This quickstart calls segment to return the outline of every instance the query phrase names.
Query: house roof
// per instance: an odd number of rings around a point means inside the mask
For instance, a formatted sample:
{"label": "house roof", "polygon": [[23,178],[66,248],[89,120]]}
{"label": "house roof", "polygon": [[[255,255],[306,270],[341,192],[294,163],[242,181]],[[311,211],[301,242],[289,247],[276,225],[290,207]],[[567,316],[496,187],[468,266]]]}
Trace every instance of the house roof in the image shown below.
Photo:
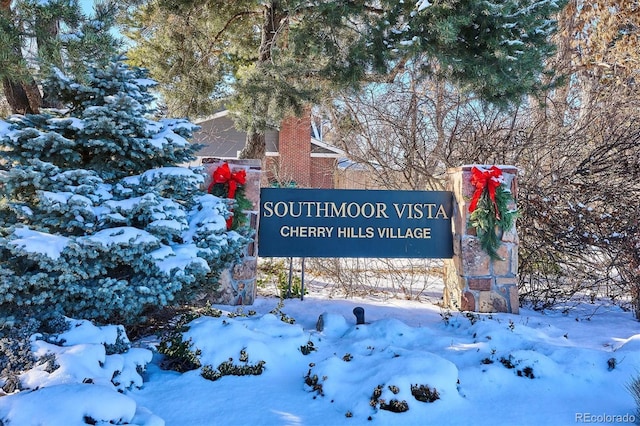
{"label": "house roof", "polygon": [[[192,142],[205,145],[195,155],[199,157],[236,158],[245,145],[246,132],[236,129],[230,112],[226,110],[196,122],[201,128],[193,134]],[[319,139],[316,127],[310,129],[311,141],[311,156],[320,157],[339,157],[344,156],[344,151]],[[274,129],[265,131],[266,155],[278,155],[279,130]]]}
{"label": "house roof", "polygon": [[[196,153],[197,156],[204,157],[237,158],[238,152],[244,147],[246,139],[246,132],[238,130],[235,127],[231,115],[226,110],[215,114],[205,119],[195,122],[201,127],[199,131],[194,132],[192,142],[206,145]],[[278,134],[277,130],[270,130],[265,133],[266,151],[277,151],[277,144]]]}

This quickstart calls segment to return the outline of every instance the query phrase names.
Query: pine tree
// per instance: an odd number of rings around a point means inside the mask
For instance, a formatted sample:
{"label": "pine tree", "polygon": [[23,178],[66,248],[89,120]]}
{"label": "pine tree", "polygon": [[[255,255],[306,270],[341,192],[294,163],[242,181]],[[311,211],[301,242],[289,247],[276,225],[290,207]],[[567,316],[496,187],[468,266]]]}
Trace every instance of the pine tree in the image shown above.
{"label": "pine tree", "polygon": [[[549,37],[555,30],[553,16],[565,2],[558,0],[511,0],[496,2],[469,0],[420,2],[399,0],[309,2],[298,0],[181,1],[161,0],[142,7],[141,12],[130,23],[137,45],[133,50],[137,60],[162,78],[166,98],[192,105],[191,115],[200,113],[198,107],[217,97],[238,114],[237,127],[248,132],[246,156],[259,159],[264,152],[264,141],[257,136],[270,125],[278,124],[283,115],[302,112],[305,102],[317,102],[339,91],[358,89],[363,83],[391,81],[421,54],[430,57],[435,66],[423,69],[424,74],[442,77],[486,101],[502,104],[519,101],[522,96],[539,88],[545,59],[554,51]],[[189,98],[179,89],[182,74],[193,76],[207,74],[208,87],[216,87],[217,91],[189,92]],[[146,63],[144,52],[162,51],[162,56]]]}
{"label": "pine tree", "polygon": [[187,299],[195,292],[216,281],[218,273],[229,262],[237,259],[248,239],[233,231],[227,233],[225,219],[229,213],[224,201],[202,191],[204,174],[177,165],[192,158],[195,146],[187,142],[196,126],[186,120],[166,119],[155,121],[149,118],[153,98],[149,91],[154,84],[143,70],[126,66],[121,58],[105,66],[89,66],[82,79],[71,78],[58,70],[45,81],[44,87],[65,105],[64,109],[48,110],[36,115],[15,115],[0,124],[0,146],[8,162],[6,171],[1,175],[0,227],[0,322],[18,319],[25,315],[44,319],[61,314],[100,321],[137,322],[145,309]]}
{"label": "pine tree", "polygon": [[77,0],[52,0],[46,1],[30,0],[2,1],[0,3],[0,80],[2,80],[2,90],[13,113],[38,113],[40,108],[54,106],[48,92],[41,93],[37,83],[41,76],[48,67],[53,66],[69,71],[82,70],[81,58],[91,57],[95,60],[108,60],[118,49],[119,43],[109,31],[114,22],[115,16],[115,6],[107,1],[95,3],[95,16],[91,17],[83,15]]}

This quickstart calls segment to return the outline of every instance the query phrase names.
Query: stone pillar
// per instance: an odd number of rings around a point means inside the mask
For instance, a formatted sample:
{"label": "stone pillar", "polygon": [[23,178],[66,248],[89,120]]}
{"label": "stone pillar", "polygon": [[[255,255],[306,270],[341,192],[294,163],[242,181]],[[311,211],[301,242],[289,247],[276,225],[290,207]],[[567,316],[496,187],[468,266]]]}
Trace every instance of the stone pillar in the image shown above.
{"label": "stone pillar", "polygon": [[[453,231],[454,257],[445,261],[445,288],[443,297],[445,306],[464,311],[472,311],[485,313],[496,312],[519,313],[518,288],[518,238],[515,225],[509,230],[502,230],[501,244],[497,252],[502,259],[494,260],[481,248],[475,229],[468,224],[469,204],[476,189],[471,185],[472,165],[448,169],[447,189],[454,193]],[[513,209],[517,198],[517,169],[512,166],[500,166],[506,186],[511,190],[514,201]],[[491,166],[481,166],[487,169]]]}
{"label": "stone pillar", "polygon": [[[218,288],[210,294],[205,295],[210,303],[214,304],[237,305],[252,305],[255,301],[257,290],[256,286],[257,266],[258,238],[257,234],[260,202],[261,160],[231,159],[223,161],[228,163],[232,173],[243,168],[246,172],[246,182],[244,188],[246,198],[252,202],[252,209],[241,212],[247,216],[251,227],[255,232],[253,241],[246,248],[241,261],[222,271],[218,284]],[[204,165],[210,177],[214,169],[222,164],[223,160],[214,160]],[[209,186],[209,181],[204,184]]]}

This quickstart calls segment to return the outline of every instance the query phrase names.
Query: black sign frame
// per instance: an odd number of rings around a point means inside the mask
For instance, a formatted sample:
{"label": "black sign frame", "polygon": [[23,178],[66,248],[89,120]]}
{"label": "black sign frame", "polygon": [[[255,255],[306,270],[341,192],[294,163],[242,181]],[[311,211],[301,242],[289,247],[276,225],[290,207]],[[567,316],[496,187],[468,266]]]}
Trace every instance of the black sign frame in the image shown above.
{"label": "black sign frame", "polygon": [[258,239],[259,255],[265,257],[292,257],[415,258],[453,258],[453,236],[451,222],[453,211],[453,193],[446,191],[351,190],[341,189],[261,188]]}

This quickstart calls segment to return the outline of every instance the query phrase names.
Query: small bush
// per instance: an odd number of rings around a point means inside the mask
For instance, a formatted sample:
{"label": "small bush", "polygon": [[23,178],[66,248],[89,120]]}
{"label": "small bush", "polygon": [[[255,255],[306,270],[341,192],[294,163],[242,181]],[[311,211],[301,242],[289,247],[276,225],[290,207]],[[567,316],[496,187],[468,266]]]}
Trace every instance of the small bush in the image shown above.
{"label": "small bush", "polygon": [[307,344],[300,347],[300,350],[303,355],[308,355],[312,352],[317,350],[316,349],[312,341],[308,341]]}
{"label": "small bush", "polygon": [[525,367],[521,370],[517,370],[516,374],[520,377],[527,377],[534,380],[535,376],[533,372],[533,368],[529,366],[528,366],[526,367]]}
{"label": "small bush", "polygon": [[[260,276],[257,281],[259,287],[264,287],[270,283],[275,285],[278,290],[279,297],[283,299],[294,298],[298,298],[302,296],[302,282],[300,277],[293,275],[291,277],[291,289],[289,289],[289,269],[283,260],[271,261],[262,263],[259,270]],[[306,289],[303,294],[307,294]]]}
{"label": "small bush", "polygon": [[416,385],[411,385],[411,393],[417,401],[432,403],[441,398],[435,387],[433,389],[426,385]]}
{"label": "small bush", "polygon": [[[383,389],[383,385],[378,385],[374,390],[370,401],[370,405],[374,408],[378,407],[382,410],[384,410],[398,413],[408,411],[409,407],[408,403],[404,400],[400,401],[396,399],[392,399],[388,402],[384,399],[381,398]],[[398,387],[394,385],[389,385],[388,388],[392,394],[396,395],[401,391]]]}
{"label": "small bush", "polygon": [[501,357],[499,361],[500,361],[503,366],[508,369],[512,369],[516,367],[515,366],[512,361],[512,357],[510,355],[509,358]]}
{"label": "small bush", "polygon": [[225,376],[233,375],[234,376],[261,375],[264,369],[265,361],[260,361],[255,364],[248,364],[248,354],[244,349],[240,351],[239,361],[244,364],[240,365],[234,363],[232,358],[222,363],[215,369],[211,365],[206,365],[202,368],[201,375],[204,378],[208,380],[215,381]]}
{"label": "small bush", "polygon": [[106,354],[107,355],[117,354],[126,352],[130,349],[131,345],[125,333],[125,331],[121,326],[117,330],[117,336],[116,341],[112,344],[105,344]]}
{"label": "small bush", "polygon": [[284,308],[284,301],[281,299],[278,304],[274,309],[269,312],[274,315],[279,316],[281,321],[289,324],[293,324],[295,323],[295,319],[289,316],[282,312],[282,308]]}
{"label": "small bush", "polygon": [[183,341],[181,336],[174,335],[167,340],[163,340],[158,347],[158,352],[166,356],[160,365],[164,369],[176,371],[181,373],[199,368],[201,364],[198,358],[202,352],[198,349],[192,350],[193,343],[191,339]]}
{"label": "small bush", "polygon": [[[323,390],[323,386],[317,374],[312,374],[311,369],[316,365],[311,362],[310,368],[304,378],[305,384],[312,389],[310,391],[316,392],[319,396],[324,396]],[[323,382],[327,378],[326,376],[322,378]]]}
{"label": "small bush", "polygon": [[388,403],[381,401],[380,404],[380,409],[398,413],[405,412],[409,410],[408,403],[404,400],[400,401],[396,399],[392,399]]}
{"label": "small bush", "polygon": [[28,318],[12,325],[7,325],[0,330],[0,383],[2,383],[2,390],[8,394],[21,389],[19,375],[39,364],[44,365],[47,372],[52,372],[59,367],[53,354],[48,354],[37,359],[32,352],[30,337],[36,335],[37,339],[48,341],[54,340],[56,335],[68,329],[68,324],[64,318],[60,317],[46,323],[42,323],[34,318]]}
{"label": "small bush", "polygon": [[163,369],[171,370],[179,372],[184,372],[194,370],[201,367],[199,359],[200,349],[192,350],[193,343],[190,339],[186,341],[183,340],[183,333],[189,330],[187,324],[195,318],[191,315],[184,315],[179,319],[174,328],[169,331],[162,337],[157,351],[165,356],[160,365]]}
{"label": "small bush", "polygon": [[382,394],[383,385],[378,385],[374,390],[370,401],[370,405],[375,408]]}

